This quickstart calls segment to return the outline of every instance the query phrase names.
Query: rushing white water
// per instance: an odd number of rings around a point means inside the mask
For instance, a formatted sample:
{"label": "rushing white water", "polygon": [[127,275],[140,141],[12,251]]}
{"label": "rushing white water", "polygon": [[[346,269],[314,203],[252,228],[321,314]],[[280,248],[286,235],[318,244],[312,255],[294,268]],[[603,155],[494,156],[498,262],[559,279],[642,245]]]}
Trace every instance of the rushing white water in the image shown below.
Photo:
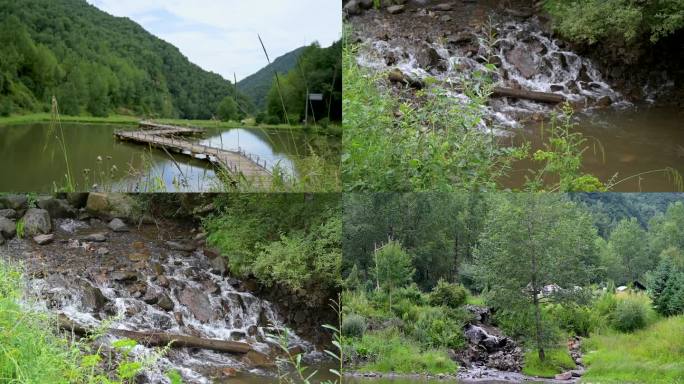
{"label": "rushing white water", "polygon": [[[590,60],[564,48],[562,43],[544,33],[535,18],[524,22],[506,22],[495,26],[495,34],[463,32],[435,41],[380,40],[368,39],[362,45],[357,58],[359,65],[375,71],[381,71],[396,68],[409,77],[417,79],[433,78],[452,89],[462,89],[475,81],[481,74],[488,73],[497,86],[559,94],[575,105],[590,109],[596,105],[622,107],[629,105],[622,95],[605,82],[600,72]],[[486,116],[492,125],[504,127],[516,127],[521,117],[537,114],[546,114],[552,111],[551,105],[527,100],[519,100],[508,98],[492,98],[486,110]],[[492,63],[497,66],[492,70],[488,63]],[[464,97],[462,93],[455,92],[460,97]]]}
{"label": "rushing white water", "polygon": [[[213,268],[201,248],[192,253],[175,251],[151,252],[149,262],[158,264],[157,274],[146,274],[144,269],[125,271],[126,276],[114,277],[119,271],[98,275],[91,273],[78,277],[53,273],[44,278],[28,280],[28,285],[32,306],[55,313],[61,313],[77,324],[94,328],[100,326],[106,319],[113,319],[110,328],[139,331],[152,331],[214,339],[243,341],[250,344],[253,349],[271,356],[278,347],[271,334],[287,329],[273,304],[239,288],[239,281],[210,272]],[[229,368],[239,371],[265,375],[273,374],[246,364],[236,355],[206,351],[173,348],[144,373],[147,382],[167,383],[166,372],[177,370],[187,383],[211,383],[205,371]],[[310,354],[315,354],[313,346],[288,330],[290,347],[297,346]],[[131,353],[141,358],[153,356],[156,350],[138,345]],[[88,248],[91,243],[72,239],[66,245],[67,249]],[[75,225],[71,222],[62,222],[60,228],[66,232]],[[172,302],[173,310],[166,310],[172,305],[167,301],[163,308],[159,304],[162,297],[167,298]],[[110,342],[116,340],[115,336],[107,336],[104,340]]]}

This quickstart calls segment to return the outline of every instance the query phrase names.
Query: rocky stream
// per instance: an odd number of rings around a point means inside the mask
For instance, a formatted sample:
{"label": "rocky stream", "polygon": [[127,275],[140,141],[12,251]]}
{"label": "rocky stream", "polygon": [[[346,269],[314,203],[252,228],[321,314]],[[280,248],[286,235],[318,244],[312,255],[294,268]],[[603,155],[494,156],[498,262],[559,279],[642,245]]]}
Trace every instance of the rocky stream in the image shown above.
{"label": "rocky stream", "polygon": [[[538,126],[567,101],[575,111],[576,129],[602,150],[586,151],[584,169],[604,180],[617,179],[668,167],[684,172],[681,159],[684,155],[684,132],[680,122],[684,112],[681,99],[676,96],[683,87],[676,80],[680,66],[673,61],[668,68],[644,68],[637,72],[595,59],[600,53],[586,54],[554,34],[550,17],[543,11],[543,2],[519,0],[382,0],[378,9],[373,0],[347,0],[344,7],[350,30],[350,40],[356,44],[356,63],[386,79],[382,85],[398,98],[412,104],[421,104],[417,89],[440,87],[447,96],[465,103],[469,100],[466,89],[474,89],[484,76],[490,78],[493,86],[492,96],[481,112],[484,117],[479,126],[482,131],[497,134],[503,143],[529,141],[534,149],[543,148],[544,136]],[[617,191],[667,191],[674,187],[660,177],[648,176],[639,182],[620,183]],[[523,170],[530,169],[530,163],[517,164],[505,187],[519,187],[524,183]],[[638,120],[644,113],[650,117],[646,121]]]}
{"label": "rocky stream", "polygon": [[[57,315],[63,332],[79,334],[105,326],[105,336],[97,341],[106,349],[115,340],[124,337],[140,341],[132,352],[137,357],[152,356],[155,352],[154,346],[163,347],[173,338],[178,343],[136,379],[142,383],[168,383],[165,373],[174,370],[178,371],[186,383],[246,382],[250,383],[277,382],[277,358],[284,355],[272,336],[289,330],[288,347],[293,354],[302,354],[305,364],[324,368],[330,364],[322,350],[330,341],[318,322],[332,319],[327,305],[317,308],[303,305],[297,295],[278,288],[263,287],[254,279],[239,280],[231,275],[225,257],[206,245],[205,234],[195,222],[156,220],[149,214],[136,214],[130,196],[94,193],[39,197],[31,204],[25,195],[0,195],[0,258],[22,265],[27,276],[25,305]],[[320,369],[321,373],[313,381],[327,379],[327,369]],[[21,219],[23,227],[18,235],[16,223]]]}

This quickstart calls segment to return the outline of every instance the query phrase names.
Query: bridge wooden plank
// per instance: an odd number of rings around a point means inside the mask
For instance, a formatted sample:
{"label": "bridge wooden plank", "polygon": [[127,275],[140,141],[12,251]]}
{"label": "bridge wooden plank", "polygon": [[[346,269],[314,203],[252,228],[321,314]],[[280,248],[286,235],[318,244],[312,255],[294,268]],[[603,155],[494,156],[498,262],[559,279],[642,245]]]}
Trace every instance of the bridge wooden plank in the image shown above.
{"label": "bridge wooden plank", "polygon": [[114,133],[116,137],[123,140],[129,140],[150,145],[167,148],[196,158],[195,155],[205,155],[205,160],[210,161],[209,156],[214,157],[219,164],[230,173],[236,176],[241,173],[250,182],[257,186],[264,188],[269,188],[272,180],[272,174],[263,166],[243,154],[236,152],[203,145],[190,142],[186,140],[166,136],[173,128],[150,131],[118,131]]}

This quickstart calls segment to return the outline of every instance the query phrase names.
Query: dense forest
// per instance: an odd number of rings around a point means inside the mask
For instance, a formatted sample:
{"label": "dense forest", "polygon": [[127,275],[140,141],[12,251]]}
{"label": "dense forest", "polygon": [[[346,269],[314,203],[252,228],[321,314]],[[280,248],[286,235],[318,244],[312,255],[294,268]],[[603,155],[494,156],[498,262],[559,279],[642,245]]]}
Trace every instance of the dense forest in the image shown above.
{"label": "dense forest", "polygon": [[[452,374],[469,352],[468,328],[477,322],[472,305],[492,310],[492,323],[522,346],[524,355],[518,363],[512,349],[501,352],[509,357],[496,364],[531,375],[549,377],[574,369],[577,354],[571,358],[575,337],[586,337],[588,371],[584,377],[603,382],[658,382],[681,377],[681,369],[666,367],[682,355],[664,356],[657,352],[683,339],[682,331],[673,332],[672,341],[659,339],[658,332],[680,328],[684,313],[684,196],[675,194],[442,194],[401,194],[349,195],[344,200],[343,277],[346,285],[343,332],[350,339],[347,354],[354,369],[378,372]],[[634,369],[634,361],[648,361],[650,368]],[[648,345],[629,347],[638,338],[649,339]]]}
{"label": "dense forest", "polygon": [[[219,102],[227,97],[234,98],[235,86],[217,74],[207,72],[187,60],[177,48],[153,36],[129,19],[112,17],[81,0],[53,0],[26,1],[2,0],[0,5],[0,111],[4,116],[11,113],[43,111],[48,108],[52,95],[56,95],[62,112],[71,115],[87,113],[97,116],[104,116],[112,112],[195,119],[209,119],[216,113]],[[251,110],[250,103],[242,95],[240,103],[244,110]]]}
{"label": "dense forest", "polygon": [[268,94],[273,84],[274,76],[274,72],[281,76],[286,74],[291,70],[296,67],[299,59],[306,47],[300,47],[277,58],[270,64],[253,74],[237,82],[239,91],[248,97],[255,106],[257,110],[265,110],[266,108]]}
{"label": "dense forest", "polygon": [[[284,76],[279,78],[279,84],[274,81],[267,97],[267,114],[269,119],[276,119],[272,122],[299,122],[304,120],[306,116],[312,121],[342,121],[342,40],[327,48],[322,48],[317,44],[310,45],[302,52],[296,67],[292,69]],[[323,95],[323,101],[311,101],[307,106],[307,91],[312,94],[319,93]]]}

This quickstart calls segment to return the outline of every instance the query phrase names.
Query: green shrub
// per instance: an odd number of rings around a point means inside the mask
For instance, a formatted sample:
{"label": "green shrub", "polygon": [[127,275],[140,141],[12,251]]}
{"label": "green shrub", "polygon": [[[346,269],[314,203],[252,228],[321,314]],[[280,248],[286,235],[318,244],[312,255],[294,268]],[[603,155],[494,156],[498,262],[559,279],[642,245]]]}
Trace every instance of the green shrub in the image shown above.
{"label": "green shrub", "polygon": [[404,321],[414,322],[418,319],[420,312],[423,309],[407,299],[403,298],[393,303],[392,307],[392,311],[396,316]]}
{"label": "green shrub", "polygon": [[344,317],[341,330],[343,336],[348,337],[357,338],[361,338],[365,332],[367,327],[366,323],[365,318],[359,315],[355,314],[351,314]]}
{"label": "green shrub", "polygon": [[405,299],[414,304],[419,305],[427,305],[427,300],[424,293],[423,293],[414,282],[410,285],[399,289],[394,293],[394,297],[399,300],[401,299]]}
{"label": "green shrub", "polygon": [[468,292],[464,287],[458,284],[449,283],[441,279],[440,279],[437,284],[430,293],[429,300],[430,305],[437,306],[446,306],[452,308],[457,308],[466,303]]}
{"label": "green shrub", "polygon": [[636,330],[644,328],[647,324],[647,317],[648,307],[642,301],[626,298],[628,299],[619,300],[616,306],[613,316],[613,327],[618,330],[624,332],[632,332]]}
{"label": "green shrub", "polygon": [[465,345],[465,341],[463,333],[463,328],[469,316],[462,310],[451,310],[441,307],[423,307],[414,324],[412,334],[425,347],[439,348],[442,347],[453,349],[460,349]]}
{"label": "green shrub", "polygon": [[550,305],[544,308],[557,323],[561,329],[572,334],[585,337],[589,336],[591,332],[598,328],[600,322],[598,314],[589,307],[579,305],[572,303],[560,304]]}

